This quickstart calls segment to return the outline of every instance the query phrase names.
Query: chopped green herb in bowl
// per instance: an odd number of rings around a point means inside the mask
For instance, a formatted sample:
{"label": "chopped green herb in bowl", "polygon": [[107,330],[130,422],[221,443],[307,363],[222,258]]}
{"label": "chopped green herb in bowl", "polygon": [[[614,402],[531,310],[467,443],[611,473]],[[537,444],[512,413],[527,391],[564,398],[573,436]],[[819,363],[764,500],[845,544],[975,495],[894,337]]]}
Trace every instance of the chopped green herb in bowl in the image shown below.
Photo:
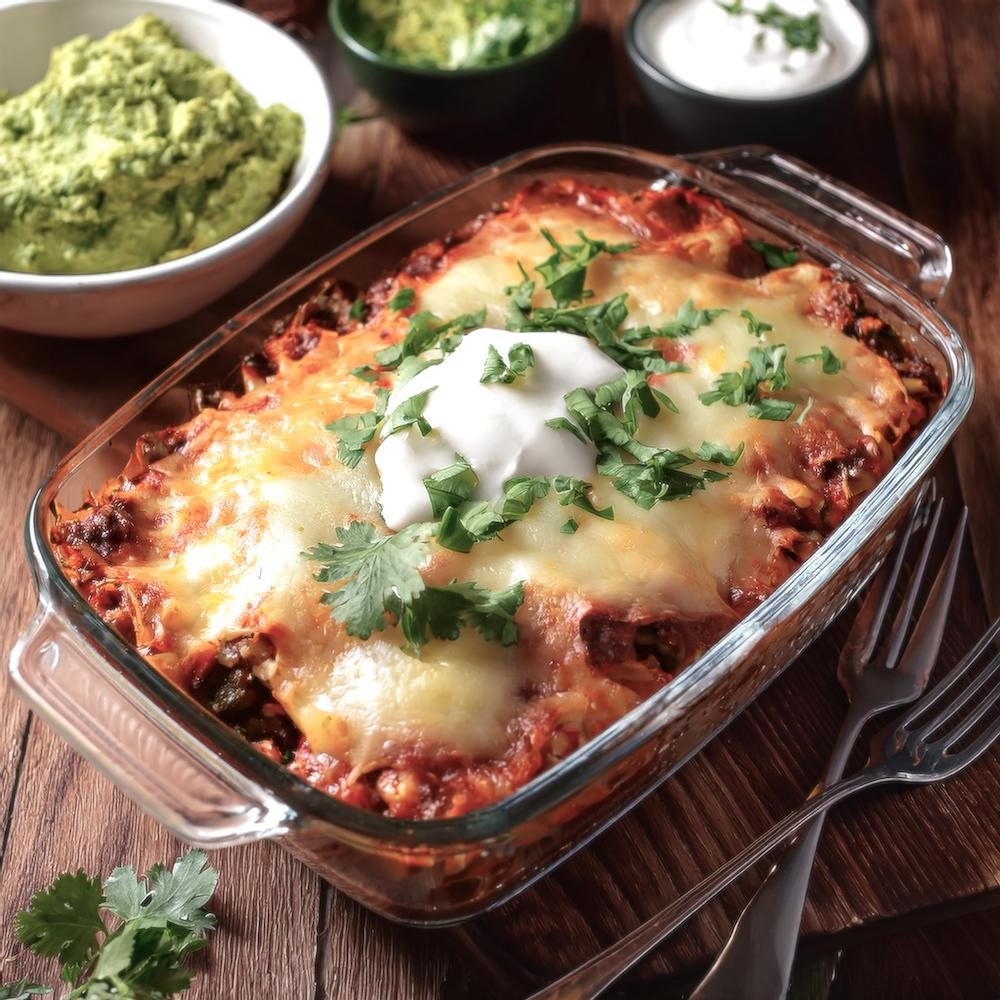
{"label": "chopped green herb in bowl", "polygon": [[330,23],[345,60],[360,83],[380,101],[384,111],[408,127],[433,130],[449,126],[491,122],[511,113],[539,106],[553,83],[568,40],[579,18],[581,0],[330,0]]}

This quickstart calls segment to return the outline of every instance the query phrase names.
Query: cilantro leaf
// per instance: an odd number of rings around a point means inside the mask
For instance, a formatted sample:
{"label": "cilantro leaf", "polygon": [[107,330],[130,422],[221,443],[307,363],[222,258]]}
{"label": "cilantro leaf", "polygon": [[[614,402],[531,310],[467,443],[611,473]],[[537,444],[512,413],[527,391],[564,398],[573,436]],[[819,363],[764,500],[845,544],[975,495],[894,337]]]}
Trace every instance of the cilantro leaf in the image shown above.
{"label": "cilantro leaf", "polygon": [[765,264],[771,271],[794,265],[798,259],[798,252],[791,248],[781,247],[763,240],[748,240],[748,245],[762,256]]}
{"label": "cilantro leaf", "polygon": [[54,992],[51,988],[30,982],[27,978],[0,986],[0,1000],[30,1000],[30,997],[50,995]]}
{"label": "cilantro leaf", "polygon": [[802,17],[791,14],[773,3],[769,3],[764,11],[754,14],[759,24],[776,28],[782,32],[786,43],[791,48],[801,48],[811,53],[817,52],[822,35],[820,19],[817,13],[811,13]]}
{"label": "cilantro leaf", "polygon": [[379,379],[380,373],[368,364],[351,369],[351,375],[359,379],[368,383],[374,383]]}
{"label": "cilantro leaf", "polygon": [[323,593],[322,602],[331,607],[334,619],[344,624],[348,634],[367,640],[375,630],[383,630],[386,624],[385,612],[401,603],[409,603],[424,590],[424,582],[417,569],[426,558],[426,543],[431,533],[431,525],[414,524],[392,535],[378,535],[373,525],[361,520],[336,529],[339,545],[319,544],[304,554],[306,558],[323,564],[315,578],[320,582],[337,582],[337,587]]}
{"label": "cilantro leaf", "polygon": [[474,626],[487,641],[497,641],[506,646],[516,644],[518,633],[514,616],[523,601],[523,583],[517,583],[500,591],[491,591],[472,583],[459,583],[454,581],[443,587],[427,587],[417,599],[400,608],[399,620],[401,629],[409,644],[419,652],[432,635],[440,639],[455,640],[464,627]]}
{"label": "cilantro leaf", "polygon": [[500,514],[508,523],[521,518],[529,511],[536,500],[545,498],[549,492],[551,484],[547,478],[535,476],[520,476],[509,479],[504,485],[504,495],[500,503]]}
{"label": "cilantro leaf", "polygon": [[413,302],[415,298],[415,291],[413,287],[406,286],[399,289],[393,297],[388,300],[386,304],[389,309],[396,311],[400,311],[409,307]]}
{"label": "cilantro leaf", "polygon": [[488,352],[480,382],[484,384],[509,384],[513,382],[519,377],[523,377],[535,363],[534,353],[531,347],[527,344],[519,342],[513,345],[510,349],[507,362],[503,360],[496,348],[491,344],[488,348]]}
{"label": "cilantro leaf", "polygon": [[843,364],[840,360],[828,346],[822,344],[820,353],[817,353],[796,357],[796,362],[803,363],[816,360],[821,361],[821,369],[824,374],[833,375],[837,374],[843,369]]}
{"label": "cilantro leaf", "polygon": [[485,320],[486,310],[482,309],[474,313],[464,314],[443,322],[430,311],[421,311],[409,317],[407,332],[401,341],[377,352],[375,356],[376,362],[384,368],[393,369],[398,367],[405,358],[418,356],[432,347],[442,345],[446,349],[454,349],[466,331],[482,325]]}
{"label": "cilantro leaf", "polygon": [[672,412],[678,412],[676,406],[670,398],[663,393],[649,386],[646,374],[640,371],[628,370],[610,382],[598,386],[594,393],[594,402],[599,408],[606,409],[613,405],[620,405],[624,413],[625,425],[632,434],[636,432],[640,412],[650,418],[658,416],[661,404]]}
{"label": "cilantro leaf", "polygon": [[413,356],[408,356],[401,361],[396,371],[396,380],[395,387],[400,388],[408,382],[417,374],[427,368],[440,364],[445,359]]}
{"label": "cilantro leaf", "polygon": [[753,314],[750,310],[745,309],[740,311],[740,316],[746,321],[748,333],[762,340],[764,334],[773,330],[773,325],[763,321]]}
{"label": "cilantro leaf", "polygon": [[434,386],[405,399],[389,413],[382,430],[383,439],[412,426],[416,426],[422,436],[427,436],[432,430],[431,426],[423,416],[423,411],[430,395],[434,390]]}
{"label": "cilantro leaf", "polygon": [[747,362],[740,372],[721,372],[714,381],[712,389],[699,395],[700,402],[707,406],[721,401],[733,407],[748,404],[749,415],[759,419],[776,420],[785,420],[795,408],[794,402],[761,397],[760,388],[766,383],[771,390],[778,391],[788,386],[790,378],[785,367],[787,347],[782,344],[765,346],[756,346],[750,349]]}
{"label": "cilantro leaf", "polygon": [[591,261],[601,253],[617,254],[635,248],[635,243],[609,244],[602,240],[593,240],[578,229],[577,234],[581,240],[580,244],[562,245],[548,229],[542,228],[540,233],[554,249],[554,253],[534,269],[542,276],[545,285],[559,308],[581,300],[590,295],[584,289],[587,268]]}
{"label": "cilantro leaf", "polygon": [[727,467],[733,467],[741,456],[746,445],[741,441],[735,450],[722,443],[703,441],[697,452],[697,457],[704,461],[721,464]]}
{"label": "cilantro leaf", "polygon": [[360,321],[364,315],[366,306],[364,297],[360,296],[354,300],[349,310],[349,318],[356,321]]}
{"label": "cilantro leaf", "polygon": [[553,478],[553,487],[558,497],[561,506],[574,505],[585,511],[603,519],[614,520],[614,512],[611,506],[601,509],[595,506],[589,496],[592,487],[591,483],[572,477],[560,475]]}
{"label": "cilantro leaf", "polygon": [[561,526],[560,531],[565,534],[574,534],[578,529],[578,523],[572,518],[570,518]]}
{"label": "cilantro leaf", "polygon": [[438,543],[443,547],[454,551],[469,552],[474,543],[494,538],[507,522],[489,501],[476,501],[445,509],[443,513],[436,534]]}
{"label": "cilantro leaf", "polygon": [[387,390],[378,388],[375,394],[376,404],[374,410],[344,416],[325,425],[325,429],[338,435],[338,457],[347,467],[356,468],[364,454],[364,446],[374,438],[378,425],[384,417],[389,395]]}
{"label": "cilantro leaf", "polygon": [[690,336],[698,329],[710,324],[719,316],[726,312],[725,308],[703,309],[695,309],[692,299],[688,299],[677,311],[675,319],[657,329],[654,335],[671,338],[676,338]]}
{"label": "cilantro leaf", "polygon": [[449,508],[458,506],[468,500],[478,483],[478,477],[468,462],[463,456],[456,454],[455,461],[452,465],[433,473],[423,481],[429,497],[434,517],[439,518]]}
{"label": "cilantro leaf", "polygon": [[35,893],[27,910],[19,912],[14,919],[17,938],[35,954],[45,957],[57,957],[62,966],[61,976],[65,981],[72,982],[91,963],[98,949],[98,935],[107,932],[100,913],[103,896],[100,880],[80,871],[60,874],[48,888]]}
{"label": "cilantro leaf", "polygon": [[508,307],[507,328],[511,330],[529,329],[530,324],[528,316],[532,309],[532,301],[535,291],[535,283],[529,276],[519,260],[517,264],[523,279],[519,284],[507,287],[503,290],[510,300]]}

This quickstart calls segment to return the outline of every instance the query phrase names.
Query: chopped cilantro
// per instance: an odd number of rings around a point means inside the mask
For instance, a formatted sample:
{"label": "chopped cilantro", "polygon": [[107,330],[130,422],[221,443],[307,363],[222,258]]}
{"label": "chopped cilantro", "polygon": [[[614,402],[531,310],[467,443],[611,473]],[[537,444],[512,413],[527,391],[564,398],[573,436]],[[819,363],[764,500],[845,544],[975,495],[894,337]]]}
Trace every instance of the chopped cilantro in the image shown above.
{"label": "chopped cilantro", "polygon": [[733,467],[741,456],[744,450],[745,444],[741,441],[735,450],[722,443],[704,441],[696,453],[698,458],[704,461],[721,464],[727,467]]}
{"label": "chopped cilantro", "polygon": [[603,519],[614,520],[614,514],[613,507],[597,508],[593,503],[589,496],[592,487],[591,483],[572,477],[560,475],[553,478],[553,488],[558,498],[561,506],[574,505],[585,511]]}
{"label": "chopped cilantro", "polygon": [[798,259],[798,252],[791,248],[781,247],[762,240],[748,240],[748,245],[762,256],[765,264],[771,271],[794,265]]}
{"label": "chopped cilantro", "polygon": [[574,534],[578,529],[578,524],[574,518],[570,518],[561,526],[560,531],[566,534]]}
{"label": "chopped cilantro", "polygon": [[554,250],[553,254],[534,269],[542,276],[545,286],[552,295],[557,307],[563,307],[593,295],[584,291],[587,266],[601,253],[616,254],[633,249],[636,243],[609,244],[602,240],[593,240],[578,229],[577,234],[582,242],[578,244],[562,245],[548,229],[542,228],[541,234]]}
{"label": "chopped cilantro", "polygon": [[413,302],[415,298],[415,290],[411,287],[406,286],[399,289],[396,293],[386,304],[388,308],[396,311],[400,311],[409,307]]}
{"label": "chopped cilantro", "polygon": [[550,481],[544,477],[532,476],[519,476],[509,479],[504,485],[504,495],[499,505],[500,514],[508,523],[524,516],[531,508],[535,500],[544,498],[548,495],[550,488]]}
{"label": "chopped cilantro", "polygon": [[362,319],[365,311],[365,302],[363,297],[360,296],[354,300],[349,311],[349,318],[356,321]]}
{"label": "chopped cilantro", "polygon": [[747,404],[750,415],[759,419],[785,420],[794,409],[794,402],[762,397],[760,393],[761,386],[765,384],[774,392],[787,387],[790,381],[785,365],[787,349],[784,344],[764,346],[756,346],[750,349],[747,364],[738,372],[723,372],[715,379],[712,390],[700,394],[699,398],[705,406],[721,401],[733,407]]}
{"label": "chopped cilantro", "polygon": [[456,454],[455,461],[452,465],[432,474],[423,480],[431,503],[432,513],[435,518],[440,518],[448,508],[456,507],[468,500],[478,483],[478,477],[468,462],[463,456]]}
{"label": "chopped cilantro", "polygon": [[840,360],[828,346],[822,344],[820,353],[800,356],[795,359],[797,363],[803,363],[816,360],[821,362],[822,373],[830,375],[834,375],[840,372],[843,368],[843,364]]}
{"label": "chopped cilantro", "polygon": [[380,373],[369,365],[365,365],[353,368],[350,374],[368,383],[374,383],[379,379]]}
{"label": "chopped cilantro", "polygon": [[325,429],[338,435],[338,456],[343,463],[351,468],[356,468],[364,454],[364,446],[374,438],[379,424],[384,417],[389,395],[387,390],[379,388],[375,391],[376,404],[373,410],[355,414],[350,414],[326,424]]}
{"label": "chopped cilantro", "polygon": [[698,329],[710,324],[719,316],[726,312],[725,308],[703,309],[695,309],[692,299],[688,299],[677,311],[675,319],[656,329],[651,335],[673,338],[690,336]]}
{"label": "chopped cilantro", "polygon": [[482,309],[475,313],[464,314],[444,322],[429,311],[421,311],[409,317],[408,329],[403,339],[399,342],[377,352],[375,356],[376,362],[384,368],[395,369],[408,357],[416,357],[432,347],[446,343],[452,351],[457,345],[466,331],[482,325],[485,320],[486,311]]}
{"label": "chopped cilantro", "polygon": [[760,319],[749,310],[745,309],[740,311],[740,316],[746,321],[748,333],[762,340],[764,334],[773,330],[774,326]]}
{"label": "chopped cilantro", "polygon": [[416,426],[422,436],[429,434],[432,428],[422,414],[434,386],[404,400],[391,412],[385,422],[381,436],[385,438],[409,427]]}
{"label": "chopped cilantro", "polygon": [[486,384],[509,384],[519,377],[523,377],[536,362],[532,348],[527,344],[519,342],[513,345],[510,350],[507,362],[503,360],[496,348],[491,344],[488,348],[488,352],[480,382]]}
{"label": "chopped cilantro", "polygon": [[760,25],[773,27],[782,32],[787,45],[791,48],[802,48],[810,52],[815,52],[822,37],[821,23],[818,14],[814,13],[802,17],[791,14],[774,3],[769,3],[762,12],[746,8],[743,0],[716,0],[717,5],[731,15],[752,15]]}

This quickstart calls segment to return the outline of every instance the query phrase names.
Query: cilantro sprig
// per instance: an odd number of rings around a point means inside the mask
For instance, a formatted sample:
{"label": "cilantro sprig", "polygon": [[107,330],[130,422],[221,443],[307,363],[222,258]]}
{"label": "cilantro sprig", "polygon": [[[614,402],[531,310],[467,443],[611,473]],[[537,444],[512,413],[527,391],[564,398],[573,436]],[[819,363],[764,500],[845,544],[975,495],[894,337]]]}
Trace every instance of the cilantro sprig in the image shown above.
{"label": "cilantro sprig", "polygon": [[[188,988],[192,980],[188,957],[206,946],[206,934],[215,927],[215,917],[204,909],[216,889],[218,875],[201,851],[193,850],[177,860],[171,869],[156,864],[142,878],[129,866],[116,868],[103,884],[81,870],[60,874],[49,887],[34,894],[28,908],[15,916],[15,931],[20,941],[37,955],[58,959],[61,979],[73,987],[65,1000],[164,1000]],[[0,998],[19,1000],[53,993],[46,987],[23,980],[0,987]]]}
{"label": "cilantro sprig", "polygon": [[374,631],[384,631],[390,614],[397,622],[410,650],[418,656],[432,636],[454,641],[465,627],[475,627],[485,639],[507,646],[517,642],[517,627],[513,617],[523,600],[523,584],[519,583],[493,592],[470,582],[430,587],[418,571],[428,555],[427,544],[436,526],[428,523],[414,524],[394,534],[380,535],[370,522],[356,521],[335,529],[339,545],[322,543],[305,553],[306,558],[323,564],[315,578],[321,582],[332,582],[336,585],[323,593],[322,602],[331,607],[334,619],[344,624],[348,634],[367,640]]}
{"label": "cilantro sprig", "polygon": [[787,387],[790,380],[785,364],[788,348],[782,344],[764,346],[756,346],[750,349],[747,363],[738,371],[723,372],[714,380],[712,389],[699,395],[700,400],[706,407],[720,401],[732,407],[747,405],[750,416],[760,419],[783,421],[789,418],[795,407],[794,402],[761,395],[762,388],[778,391]]}
{"label": "cilantro sprig", "polygon": [[650,336],[657,336],[671,338],[677,338],[690,336],[700,328],[709,325],[718,317],[728,311],[723,308],[695,308],[693,300],[689,299],[678,309],[673,320],[654,330],[650,330]]}

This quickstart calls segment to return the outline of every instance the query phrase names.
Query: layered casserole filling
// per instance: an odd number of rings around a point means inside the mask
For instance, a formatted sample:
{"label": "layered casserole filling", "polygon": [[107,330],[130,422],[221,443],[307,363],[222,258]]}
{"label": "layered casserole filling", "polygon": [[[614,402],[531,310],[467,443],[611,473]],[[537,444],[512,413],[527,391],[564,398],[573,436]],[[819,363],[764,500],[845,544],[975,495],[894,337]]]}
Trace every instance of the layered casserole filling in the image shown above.
{"label": "layered casserole filling", "polygon": [[785,580],[885,474],[942,392],[934,369],[863,304],[854,286],[793,252],[751,239],[718,202],[685,188],[628,193],[567,181],[530,186],[494,211],[419,250],[362,294],[333,283],[304,306],[243,366],[241,386],[205,393],[192,420],[140,439],[129,465],[75,511],[60,510],[51,537],[67,573],[98,614],[162,672],[296,774],[347,803],[401,818],[449,817],[496,802],[603,730],[673,678]]}

